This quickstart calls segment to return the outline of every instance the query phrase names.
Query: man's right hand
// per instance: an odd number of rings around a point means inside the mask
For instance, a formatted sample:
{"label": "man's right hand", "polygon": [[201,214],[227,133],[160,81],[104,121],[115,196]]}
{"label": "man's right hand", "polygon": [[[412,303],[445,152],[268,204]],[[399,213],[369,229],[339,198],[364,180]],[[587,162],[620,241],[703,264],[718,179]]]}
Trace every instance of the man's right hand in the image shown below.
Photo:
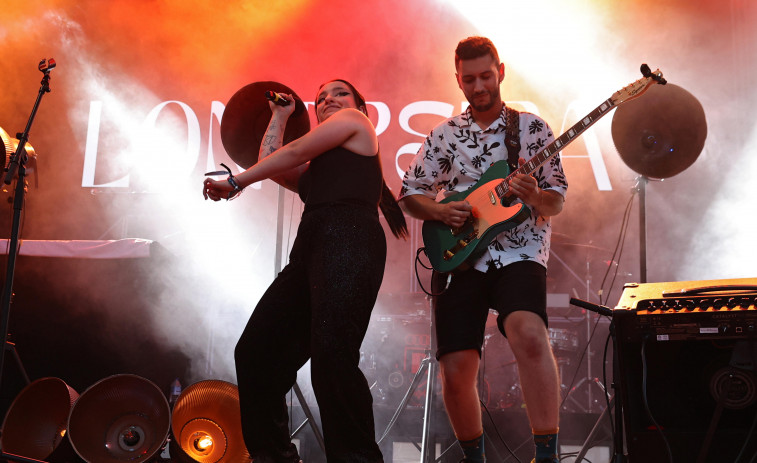
{"label": "man's right hand", "polygon": [[440,221],[451,227],[456,228],[462,227],[470,216],[471,215],[472,207],[467,201],[453,201],[446,203],[437,203],[439,206],[438,212]]}
{"label": "man's right hand", "polygon": [[473,207],[466,201],[453,201],[445,203],[438,202],[431,198],[421,195],[410,195],[402,198],[399,202],[402,209],[411,216],[421,220],[433,220],[440,221],[451,227],[459,228],[463,226],[470,215]]}

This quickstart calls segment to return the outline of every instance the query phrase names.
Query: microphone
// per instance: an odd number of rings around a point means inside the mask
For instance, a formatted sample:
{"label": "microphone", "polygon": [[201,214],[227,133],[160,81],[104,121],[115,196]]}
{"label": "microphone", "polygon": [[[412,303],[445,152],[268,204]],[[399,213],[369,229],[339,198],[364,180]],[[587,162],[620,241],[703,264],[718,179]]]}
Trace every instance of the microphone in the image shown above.
{"label": "microphone", "polygon": [[285,98],[281,95],[275,92],[269,90],[265,92],[265,97],[272,102],[277,105],[284,106],[288,106],[291,102]]}
{"label": "microphone", "polygon": [[586,309],[605,316],[612,317],[613,315],[613,310],[606,306],[601,305],[588,302],[580,299],[574,298],[570,298],[570,304]]}

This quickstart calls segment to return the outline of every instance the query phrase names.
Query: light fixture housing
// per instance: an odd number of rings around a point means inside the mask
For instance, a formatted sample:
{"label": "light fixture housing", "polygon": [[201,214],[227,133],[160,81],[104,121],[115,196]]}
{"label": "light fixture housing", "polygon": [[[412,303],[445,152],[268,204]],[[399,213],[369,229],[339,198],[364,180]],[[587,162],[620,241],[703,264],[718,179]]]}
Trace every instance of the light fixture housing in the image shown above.
{"label": "light fixture housing", "polygon": [[89,463],[114,463],[126,461],[133,463],[150,461],[161,449],[166,442],[170,426],[170,407],[164,394],[155,384],[144,378],[129,374],[120,374],[103,379],[93,385],[82,394],[72,409],[68,421],[68,430],[69,438],[74,449],[82,459]]}
{"label": "light fixture housing", "polygon": [[243,440],[238,390],[236,385],[220,380],[207,380],[198,382],[184,389],[174,405],[172,417],[172,430],[175,441],[183,452],[194,460],[203,463],[227,462],[232,463],[249,463],[251,459]]}
{"label": "light fixture housing", "polygon": [[68,453],[71,453],[70,446],[66,438],[67,421],[70,411],[80,395],[60,378],[46,377],[31,382],[19,393],[9,407],[3,422],[0,444],[2,452],[38,460],[46,460],[57,448],[69,447]]}

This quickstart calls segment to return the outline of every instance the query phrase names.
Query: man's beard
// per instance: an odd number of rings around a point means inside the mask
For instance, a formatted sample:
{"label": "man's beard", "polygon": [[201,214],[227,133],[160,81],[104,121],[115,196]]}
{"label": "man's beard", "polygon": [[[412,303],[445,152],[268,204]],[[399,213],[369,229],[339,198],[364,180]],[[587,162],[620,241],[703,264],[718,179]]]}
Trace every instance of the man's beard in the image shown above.
{"label": "man's beard", "polygon": [[475,103],[476,97],[484,94],[480,93],[477,95],[473,95],[473,97],[468,99],[469,104],[478,112],[484,112],[489,110],[493,107],[501,102],[499,87],[494,91],[487,91],[486,94],[488,94],[490,98],[488,103]]}

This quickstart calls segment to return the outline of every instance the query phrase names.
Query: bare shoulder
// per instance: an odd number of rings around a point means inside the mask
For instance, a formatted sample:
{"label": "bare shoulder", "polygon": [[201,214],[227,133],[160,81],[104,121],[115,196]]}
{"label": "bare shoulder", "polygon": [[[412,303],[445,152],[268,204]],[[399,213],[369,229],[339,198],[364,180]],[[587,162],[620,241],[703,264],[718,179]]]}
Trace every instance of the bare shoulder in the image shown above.
{"label": "bare shoulder", "polygon": [[375,128],[369,118],[364,114],[358,110],[353,108],[343,108],[335,113],[325,121],[337,124],[351,135],[342,143],[342,146],[360,155],[371,156],[376,154],[378,150],[378,142]]}
{"label": "bare shoulder", "polygon": [[363,113],[357,109],[353,108],[342,108],[327,119],[327,121],[331,120],[349,124],[353,124],[366,125],[373,128],[373,125],[369,118]]}

